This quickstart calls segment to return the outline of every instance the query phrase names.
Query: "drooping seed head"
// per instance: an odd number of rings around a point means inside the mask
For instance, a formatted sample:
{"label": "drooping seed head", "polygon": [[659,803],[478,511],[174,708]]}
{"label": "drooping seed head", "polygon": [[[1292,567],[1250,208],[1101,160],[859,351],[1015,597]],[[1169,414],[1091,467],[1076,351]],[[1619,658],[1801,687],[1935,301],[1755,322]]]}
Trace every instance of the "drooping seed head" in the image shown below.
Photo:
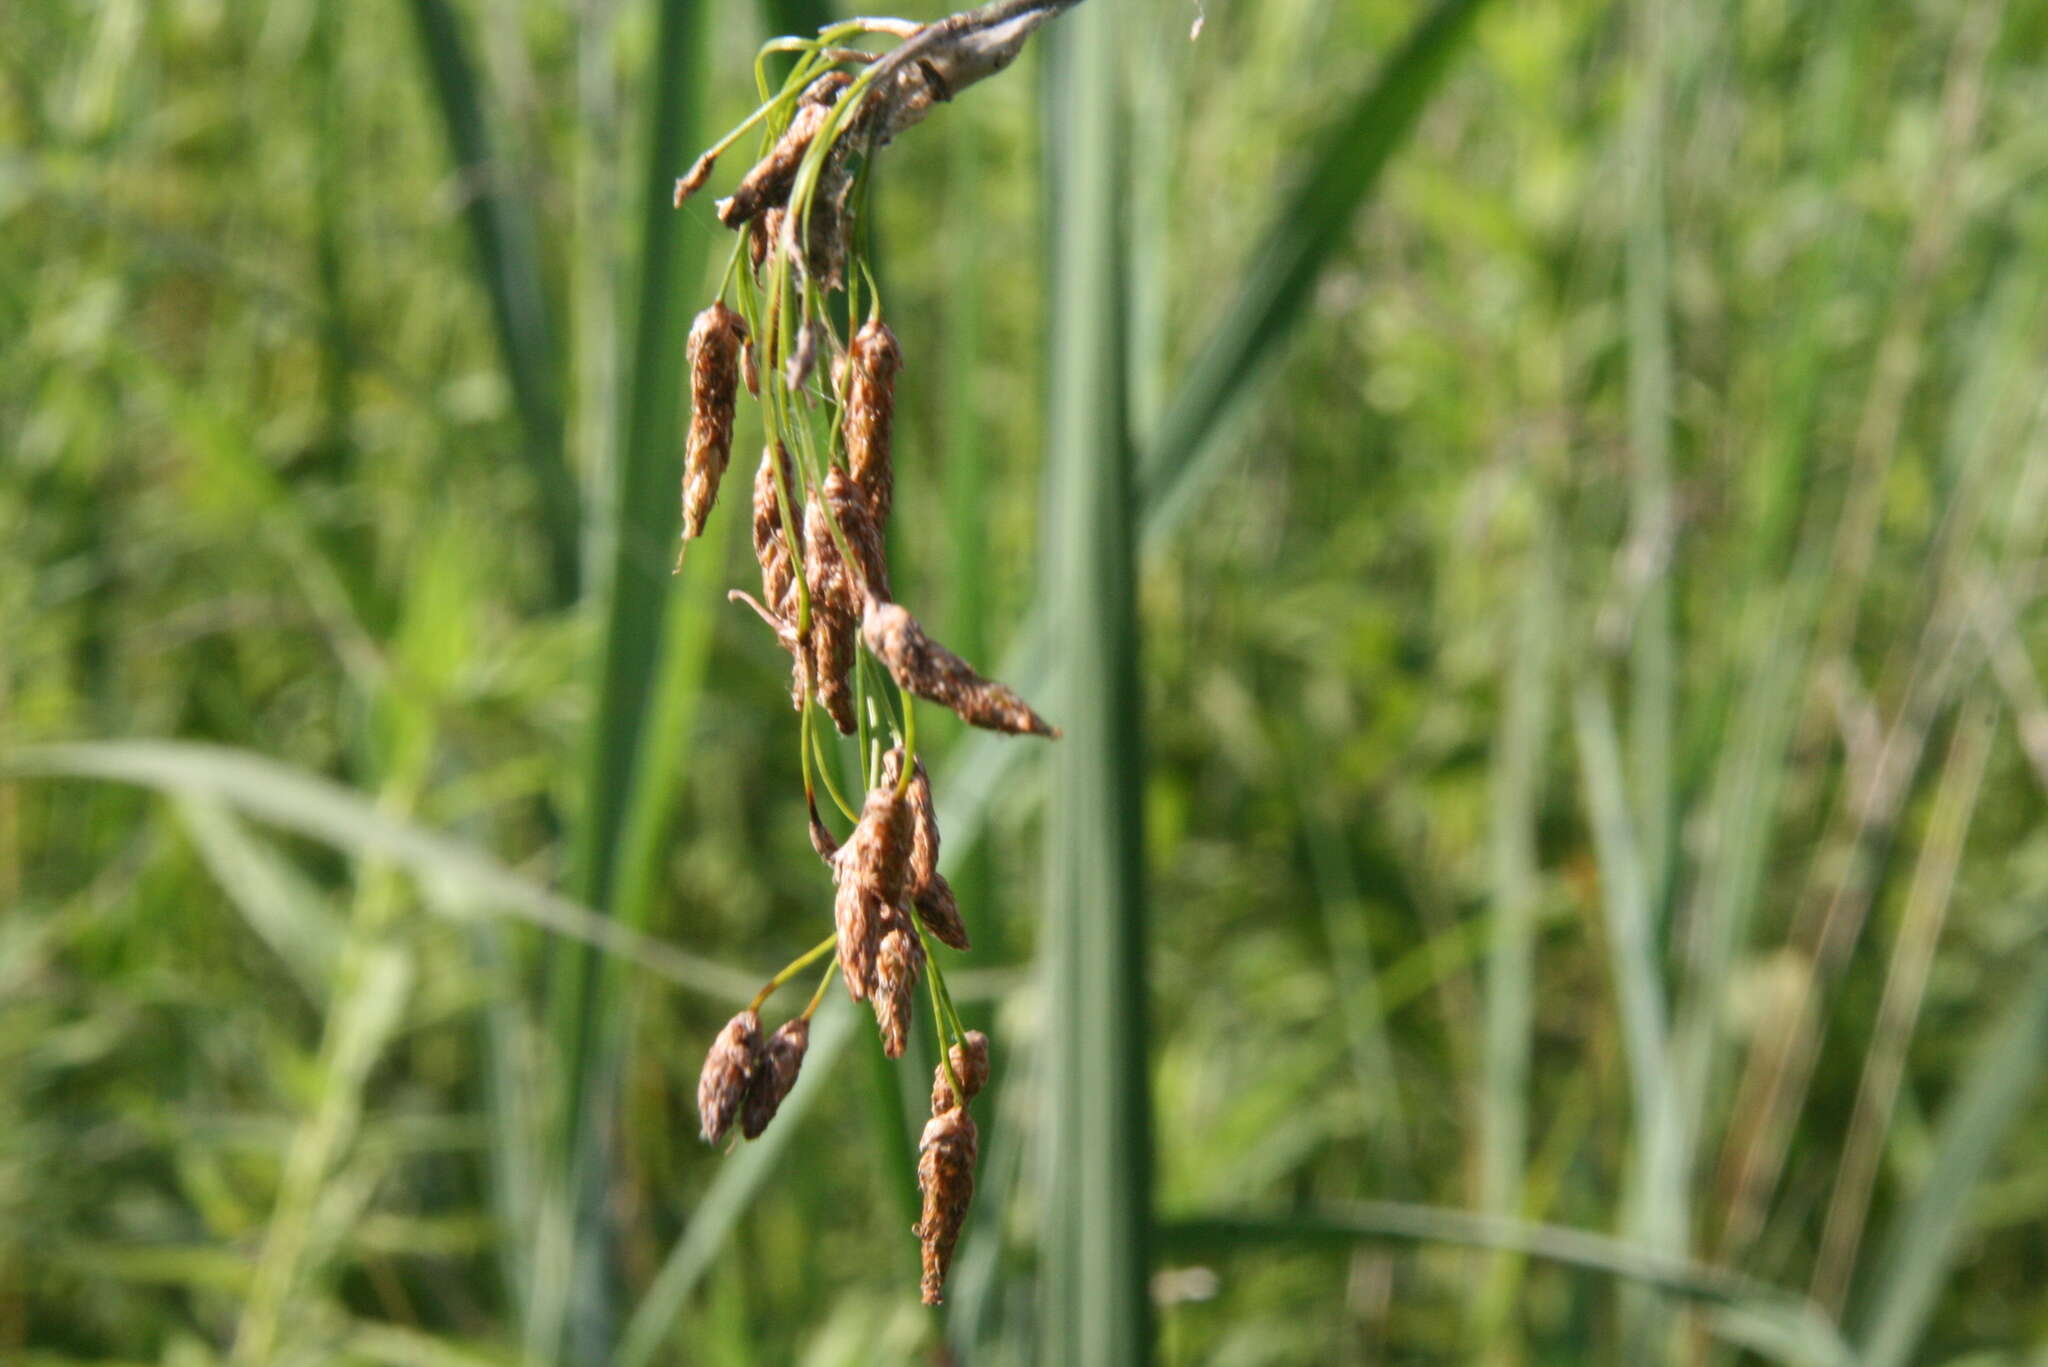
{"label": "drooping seed head", "polygon": [[978,1155],[978,1134],[973,1120],[963,1108],[951,1108],[932,1118],[923,1130],[919,1146],[918,1175],[922,1201],[921,1218],[912,1231],[921,1239],[922,1269],[921,1294],[925,1305],[940,1305],[943,1287],[974,1191],[974,1170]]}
{"label": "drooping seed head", "polygon": [[[948,1050],[952,1067],[969,1102],[980,1093],[988,1080],[990,1069],[989,1047],[986,1035],[979,1031],[969,1031]],[[955,1093],[947,1074],[946,1066],[942,1063],[935,1066],[931,1106],[932,1115],[937,1116],[964,1103]]]}
{"label": "drooping seed head", "polygon": [[915,695],[946,706],[971,725],[1012,734],[1033,734],[1055,738],[1060,734],[1007,686],[982,676],[956,655],[928,637],[916,619],[898,604],[869,599],[864,608],[861,632],[869,648],[883,662],[896,682]]}
{"label": "drooping seed head", "polygon": [[796,1082],[809,1041],[809,1021],[799,1016],[787,1022],[769,1038],[743,1106],[741,1121],[743,1135],[749,1140],[758,1138],[772,1120]]}
{"label": "drooping seed head", "polygon": [[877,319],[867,322],[850,343],[842,388],[846,407],[844,431],[852,477],[869,499],[878,526],[886,527],[893,504],[893,467],[892,456],[894,381],[902,365],[901,351],[893,332]]}
{"label": "drooping seed head", "polygon": [[759,1015],[751,1009],[735,1015],[719,1033],[707,1055],[699,1080],[697,1098],[702,1136],[707,1143],[717,1143],[727,1133],[742,1107],[762,1058]]}
{"label": "drooping seed head", "polygon": [[688,433],[683,496],[683,539],[687,541],[701,536],[730,457],[735,398],[739,377],[739,357],[748,335],[744,320],[720,300],[698,314],[689,335],[688,348],[693,408]]}

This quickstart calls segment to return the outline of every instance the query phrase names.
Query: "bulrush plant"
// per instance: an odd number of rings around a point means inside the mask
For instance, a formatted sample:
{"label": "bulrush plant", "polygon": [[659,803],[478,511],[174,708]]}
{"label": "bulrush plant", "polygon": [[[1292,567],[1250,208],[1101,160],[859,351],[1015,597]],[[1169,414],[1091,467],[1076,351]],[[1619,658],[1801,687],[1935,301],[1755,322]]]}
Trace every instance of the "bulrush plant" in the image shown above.
{"label": "bulrush plant", "polygon": [[[718,1144],[736,1125],[748,1139],[760,1135],[795,1082],[808,1040],[809,1022],[836,973],[853,1000],[870,1004],[888,1057],[905,1053],[920,985],[928,996],[938,1051],[932,1110],[917,1153],[924,1302],[937,1305],[973,1188],[978,1135],[968,1108],[989,1075],[988,1039],[962,1027],[932,943],[966,952],[969,941],[954,893],[937,867],[940,843],[929,776],[917,752],[916,703],[937,702],[975,726],[1018,735],[1059,735],[1025,700],[936,642],[893,596],[884,547],[894,501],[894,388],[905,359],[855,229],[877,151],[966,87],[1009,66],[1037,26],[1078,0],[1004,1],[927,25],[867,17],[766,44],[756,65],[761,105],[677,182],[677,207],[711,180],[719,156],[757,129],[761,154],[717,208],[718,220],[739,235],[716,300],[695,319],[688,345],[693,405],[683,483],[683,551],[707,526],[729,458],[739,388],[759,400],[766,442],[752,488],[752,541],[761,572],[760,599],[736,589],[792,658],[792,688],[811,838],[834,883],[833,934],[786,967],[720,1032],[705,1062],[697,1096],[704,1140]],[[778,989],[822,960],[825,966],[805,1009],[765,1039],[759,1012]],[[822,727],[858,738],[866,791],[851,801],[834,784]],[[778,90],[766,82],[766,58],[793,52],[795,64]],[[898,43],[880,55],[854,45],[877,38]],[[835,835],[832,808],[849,828]]]}

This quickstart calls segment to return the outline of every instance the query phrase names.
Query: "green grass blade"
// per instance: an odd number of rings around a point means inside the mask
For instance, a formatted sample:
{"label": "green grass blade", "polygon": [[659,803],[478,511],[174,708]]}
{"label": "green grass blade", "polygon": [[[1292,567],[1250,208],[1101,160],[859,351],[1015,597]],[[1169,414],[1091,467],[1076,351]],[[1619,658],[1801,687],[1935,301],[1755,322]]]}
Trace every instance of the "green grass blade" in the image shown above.
{"label": "green grass blade", "polygon": [[519,876],[494,859],[464,843],[389,816],[368,797],[341,785],[248,752],[204,744],[166,741],[118,741],[22,747],[0,755],[0,773],[101,779],[152,788],[182,797],[217,801],[251,818],[302,834],[355,856],[384,858],[417,878],[428,907],[451,917],[500,914],[627,959],[640,969],[720,1001],[745,1002],[758,984],[755,977],[679,950],[616,923]]}
{"label": "green grass blade", "polygon": [[1939,1295],[1959,1250],[1969,1198],[2040,1078],[2044,1051],[2048,1051],[2048,955],[2041,955],[1989,1039],[1978,1050],[1943,1116],[1932,1163],[1923,1184],[1896,1219],[1856,1320],[1865,1367],[1900,1367],[1914,1360]]}
{"label": "green grass blade", "polygon": [[1622,137],[1629,210],[1624,262],[1628,352],[1628,423],[1630,454],[1630,533],[1636,553],[1627,558],[1638,578],[1627,587],[1634,609],[1630,633],[1629,779],[1645,889],[1654,909],[1667,904],[1674,806],[1672,740],[1675,707],[1672,573],[1676,528],[1671,466],[1672,351],[1667,321],[1669,261],[1664,204],[1664,133],[1666,99],[1665,0],[1636,0],[1631,14],[1634,82]]}
{"label": "green grass blade", "polygon": [[1150,1143],[1145,1021],[1142,782],[1131,462],[1126,427],[1122,192],[1124,135],[1117,68],[1119,8],[1098,3],[1078,8],[1049,31],[1047,97],[1052,256],[1049,445],[1050,512],[1045,561],[1065,682],[1056,713],[1066,732],[1053,754],[1049,809],[1044,962],[1053,1035],[1048,1096],[1052,1162],[1046,1177],[1042,1361],[1139,1365],[1150,1359],[1149,1252]]}
{"label": "green grass blade", "polygon": [[[702,633],[669,655],[677,671],[667,697],[659,690],[677,531],[683,359],[693,288],[702,273],[704,241],[672,207],[673,176],[696,152],[704,7],[695,0],[663,0],[644,75],[647,117],[639,193],[639,258],[629,326],[623,419],[593,533],[604,613],[594,716],[589,741],[585,810],[576,835],[573,865],[581,898],[631,931],[646,925],[656,885],[648,850],[674,804],[682,746],[707,639]],[[611,1350],[614,1329],[605,1194],[609,1188],[611,1113],[626,1038],[619,978],[594,952],[586,950],[570,958],[550,985],[550,1033],[565,1071],[556,1128],[573,1214],[548,1226],[570,1231],[576,1264],[565,1303],[571,1357],[589,1361]],[[556,1341],[550,1324],[557,1300],[539,1296],[542,1313],[529,1330],[529,1345],[546,1349]],[[707,622],[710,606],[699,584],[688,602]],[[660,752],[647,748],[650,731],[664,742]],[[660,724],[649,714],[656,705],[668,709]],[[726,520],[736,515],[729,493]]]}
{"label": "green grass blade", "polygon": [[1138,487],[1148,541],[1178,523],[1202,482],[1202,456],[1219,423],[1279,349],[1306,306],[1322,270],[1346,246],[1357,211],[1369,199],[1387,163],[1408,137],[1421,111],[1465,39],[1485,0],[1440,0],[1328,130],[1298,189],[1288,200],[1248,263],[1231,304],[1188,370],[1142,460]]}
{"label": "green grass blade", "polygon": [[453,168],[462,185],[465,219],[523,433],[522,452],[535,483],[538,515],[547,546],[552,600],[559,605],[572,602],[578,593],[581,533],[580,491],[566,456],[560,389],[561,363],[552,332],[536,229],[491,145],[482,84],[470,57],[461,19],[448,0],[410,0],[416,36],[429,76]]}
{"label": "green grass blade", "polygon": [[789,1143],[823,1088],[853,1035],[858,1018],[850,1003],[834,992],[815,1017],[813,1037],[798,1082],[763,1135],[722,1160],[719,1172],[697,1205],[690,1222],[626,1324],[617,1352],[611,1358],[612,1367],[645,1367],[657,1359],[688,1298],[713,1263],[752,1200],[768,1182]]}
{"label": "green grass blade", "polygon": [[[1633,1125],[1631,1167],[1622,1220],[1634,1241],[1666,1255],[1680,1254],[1687,1244],[1687,1214],[1682,1118],[1671,1086],[1668,1017],[1651,912],[1651,893],[1640,836],[1632,823],[1620,741],[1603,685],[1588,678],[1578,685],[1573,701],[1573,717],[1601,881],[1601,900],[1630,1088]],[[1624,1297],[1623,1317],[1631,1358],[1655,1355],[1662,1330],[1652,1303],[1635,1295]]]}
{"label": "green grass blade", "polygon": [[[1521,566],[1522,589],[1504,681],[1504,697],[1490,790],[1490,890],[1494,915],[1487,960],[1485,1046],[1479,1121],[1479,1205],[1487,1213],[1504,1216],[1522,1212],[1528,1144],[1528,1081],[1534,1026],[1534,955],[1540,882],[1537,845],[1543,766],[1556,687],[1554,645],[1559,627],[1541,527]],[[1518,1280],[1518,1262],[1505,1257],[1497,1261],[1478,1309],[1482,1337],[1491,1340],[1504,1329]]]}
{"label": "green grass blade", "polygon": [[[1376,77],[1329,126],[1302,185],[1262,242],[1236,295],[1167,406],[1157,436],[1142,456],[1135,497],[1147,551],[1165,541],[1193,511],[1210,466],[1201,460],[1218,427],[1299,318],[1321,273],[1338,256],[1355,217],[1441,79],[1485,0],[1444,0],[1422,19]],[[949,847],[964,850],[979,837],[989,803],[1008,789],[1024,751],[992,735],[965,737],[936,786]],[[1041,600],[1025,619],[999,673],[1028,697],[1044,692],[1053,674],[1049,605]]]}
{"label": "green grass blade", "polygon": [[178,811],[204,863],[257,935],[271,947],[315,1002],[325,1001],[341,956],[346,931],[323,894],[284,857],[248,830],[232,813],[216,802],[188,799],[178,802]]}
{"label": "green grass blade", "polygon": [[1444,1244],[1509,1251],[1738,1312],[1734,1320],[1709,1320],[1717,1329],[1732,1328],[1741,1344],[1786,1362],[1848,1367],[1856,1360],[1822,1313],[1807,1301],[1736,1272],[1691,1261],[1601,1234],[1435,1206],[1392,1202],[1358,1202],[1269,1215],[1224,1213],[1169,1218],[1159,1222],[1158,1241],[1161,1254],[1177,1258],[1209,1257],[1264,1248],[1343,1251],[1362,1241]]}

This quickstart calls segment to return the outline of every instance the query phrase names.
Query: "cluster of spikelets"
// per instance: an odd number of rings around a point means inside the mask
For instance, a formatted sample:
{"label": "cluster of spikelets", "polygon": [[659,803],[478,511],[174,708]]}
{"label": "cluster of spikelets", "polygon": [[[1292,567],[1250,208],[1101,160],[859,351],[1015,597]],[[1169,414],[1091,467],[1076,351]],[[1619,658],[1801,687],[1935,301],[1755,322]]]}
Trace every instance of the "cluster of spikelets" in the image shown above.
{"label": "cluster of spikelets", "polygon": [[[825,29],[816,40],[777,40],[799,56],[786,85],[677,184],[678,206],[709,179],[718,154],[751,126],[763,127],[763,153],[717,210],[721,223],[742,234],[718,298],[696,318],[688,342],[692,403],[683,486],[683,546],[704,533],[730,460],[739,387],[760,399],[766,443],[752,486],[752,541],[761,576],[760,599],[736,590],[790,655],[811,839],[835,883],[832,936],[777,975],[717,1036],[700,1075],[698,1103],[704,1139],[717,1144],[736,1126],[750,1140],[763,1132],[794,1085],[809,1041],[809,1022],[835,973],[854,1001],[869,1003],[887,1056],[906,1052],[920,984],[928,989],[939,1051],[931,1113],[917,1152],[924,1301],[936,1305],[971,1196],[979,1135],[967,1108],[990,1072],[987,1038],[963,1028],[929,944],[966,952],[970,940],[952,889],[938,869],[940,840],[929,777],[916,752],[915,699],[943,705],[971,725],[1013,734],[1058,735],[1024,700],[935,641],[892,594],[885,545],[894,499],[894,395],[904,358],[854,238],[855,200],[875,151],[963,86],[1006,66],[1050,8],[1007,1],[925,27],[863,19]],[[839,797],[817,716],[860,740],[864,791],[857,805]],[[808,1007],[764,1039],[759,1010],[778,987],[830,955]],[[842,841],[820,813],[814,774],[852,827]],[[884,57],[838,45],[875,32],[904,40]],[[864,316],[859,305],[863,280],[873,296]]]}

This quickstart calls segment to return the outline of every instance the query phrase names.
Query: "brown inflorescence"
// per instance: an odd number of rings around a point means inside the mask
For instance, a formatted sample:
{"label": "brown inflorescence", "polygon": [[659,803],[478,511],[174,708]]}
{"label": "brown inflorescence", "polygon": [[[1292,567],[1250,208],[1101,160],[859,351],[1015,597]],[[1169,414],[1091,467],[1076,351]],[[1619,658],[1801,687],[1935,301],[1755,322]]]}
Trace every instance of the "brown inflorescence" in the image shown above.
{"label": "brown inflorescence", "polygon": [[740,375],[740,357],[749,335],[744,319],[720,300],[698,314],[688,338],[692,409],[688,434],[683,495],[683,541],[701,536],[730,457],[736,391]]}
{"label": "brown inflorescence", "polygon": [[744,1102],[741,1117],[742,1132],[748,1140],[758,1138],[772,1120],[796,1082],[809,1041],[809,1021],[798,1016],[782,1025],[767,1042]]}
{"label": "brown inflorescence", "polygon": [[915,618],[899,605],[871,598],[865,605],[861,632],[870,650],[883,662],[897,683],[915,695],[948,707],[969,724],[1000,732],[1058,737],[1058,732],[1007,686],[981,675],[959,657],[929,638]]}
{"label": "brown inflorescence", "polygon": [[762,1059],[759,1015],[750,1008],[733,1017],[721,1031],[709,1051],[700,1074],[697,1097],[702,1137],[709,1143],[717,1143],[731,1127],[746,1100]]}
{"label": "brown inflorescence", "polygon": [[[869,67],[860,95],[849,72],[833,69],[760,107],[739,132],[767,119],[771,145],[716,209],[720,222],[742,234],[735,285],[752,327],[721,298],[695,320],[688,345],[693,403],[684,484],[683,541],[702,535],[728,464],[738,384],[762,401],[768,441],[751,488],[753,546],[761,574],[761,601],[732,592],[755,610],[793,659],[792,700],[802,717],[804,791],[810,840],[835,882],[833,938],[784,969],[718,1034],[699,1078],[698,1101],[704,1138],[717,1143],[736,1127],[749,1140],[765,1132],[796,1083],[810,1039],[809,1018],[836,972],[852,999],[870,1003],[887,1057],[905,1054],[925,973],[942,1050],[917,1159],[923,1300],[938,1304],[974,1190],[979,1134],[967,1108],[989,1079],[989,1040],[979,1031],[960,1032],[931,941],[965,952],[971,944],[955,893],[939,869],[941,842],[930,776],[909,751],[913,712],[866,696],[862,644],[909,695],[948,707],[971,725],[1013,734],[1059,735],[1023,698],[937,643],[893,597],[886,545],[894,504],[893,410],[905,354],[876,301],[845,343],[829,302],[846,290],[848,327],[863,304],[847,283],[873,279],[856,255],[855,198],[878,149],[959,91],[1010,64],[1033,29],[1063,4],[1040,7],[988,6],[930,25],[861,21],[904,42],[890,54],[806,45],[823,67]],[[841,733],[860,735],[869,788],[843,843],[820,813],[818,783],[830,789],[835,747],[811,736],[813,698]],[[828,952],[835,955],[805,1012],[764,1039],[758,1009],[779,989]],[[706,184],[735,135],[702,156],[676,184],[677,207]]]}
{"label": "brown inflorescence", "polygon": [[893,505],[892,439],[895,378],[902,365],[901,351],[893,332],[877,318],[871,318],[855,336],[848,350],[842,387],[845,401],[845,441],[852,477],[867,497],[878,526],[886,527]]}
{"label": "brown inflorescence", "polygon": [[967,1031],[949,1050],[949,1059],[965,1096],[964,1100],[956,1097],[944,1062],[935,1066],[930,1112],[935,1116],[972,1101],[986,1084],[991,1069],[987,1036],[982,1031]]}
{"label": "brown inflorescence", "polygon": [[975,1124],[964,1108],[954,1107],[930,1119],[924,1130],[919,1143],[918,1177],[922,1200],[921,1220],[912,1228],[921,1241],[922,1268],[921,1297],[927,1306],[941,1303],[943,1286],[974,1190],[974,1170],[978,1155],[978,1137]]}

